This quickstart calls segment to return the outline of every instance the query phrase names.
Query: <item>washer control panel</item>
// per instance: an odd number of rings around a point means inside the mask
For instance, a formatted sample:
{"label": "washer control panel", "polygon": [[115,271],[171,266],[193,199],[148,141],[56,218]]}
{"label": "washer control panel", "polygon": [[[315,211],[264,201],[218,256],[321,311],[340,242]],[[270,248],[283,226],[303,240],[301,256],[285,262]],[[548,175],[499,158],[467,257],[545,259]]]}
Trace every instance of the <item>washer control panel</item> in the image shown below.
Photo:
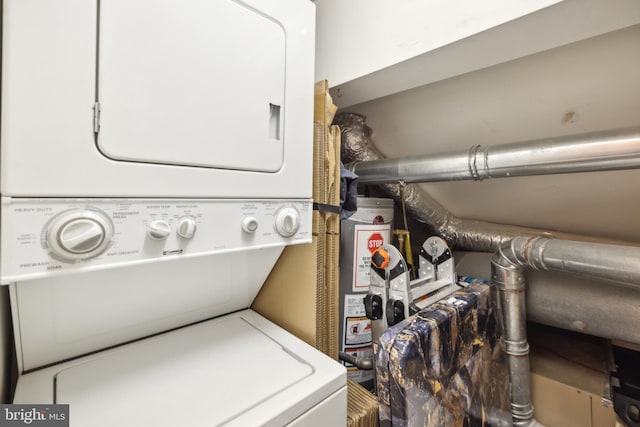
{"label": "washer control panel", "polygon": [[310,242],[312,234],[312,205],[310,200],[207,200],[201,199],[169,200],[135,199],[25,199],[3,198],[1,215],[2,271],[2,283],[38,277],[54,272],[103,268],[176,256],[185,256]]}

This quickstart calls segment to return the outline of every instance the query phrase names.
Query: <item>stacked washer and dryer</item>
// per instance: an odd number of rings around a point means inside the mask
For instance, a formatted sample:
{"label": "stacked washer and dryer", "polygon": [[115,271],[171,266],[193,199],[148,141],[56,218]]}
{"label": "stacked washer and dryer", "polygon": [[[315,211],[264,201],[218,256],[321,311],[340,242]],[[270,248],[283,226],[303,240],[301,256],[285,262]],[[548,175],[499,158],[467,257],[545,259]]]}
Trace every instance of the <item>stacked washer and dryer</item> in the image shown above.
{"label": "stacked washer and dryer", "polygon": [[345,425],[346,419],[346,379],[343,367],[248,308],[285,246],[311,242],[314,6],[307,0],[160,0],[5,0],[3,17],[1,159],[1,281],[9,287],[19,375],[13,402],[31,404],[69,404],[71,426]]}

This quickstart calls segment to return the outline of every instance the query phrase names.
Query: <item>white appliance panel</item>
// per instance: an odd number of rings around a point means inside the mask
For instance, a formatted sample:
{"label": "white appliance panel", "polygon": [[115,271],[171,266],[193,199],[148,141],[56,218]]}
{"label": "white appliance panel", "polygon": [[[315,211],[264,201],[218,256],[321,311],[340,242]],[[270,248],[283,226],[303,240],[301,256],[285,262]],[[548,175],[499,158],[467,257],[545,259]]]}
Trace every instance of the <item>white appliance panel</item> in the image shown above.
{"label": "white appliance panel", "polygon": [[347,390],[345,386],[333,395],[311,409],[292,422],[286,425],[289,427],[315,427],[338,426],[343,425],[347,411]]}
{"label": "white appliance panel", "polygon": [[[311,242],[312,232],[312,207],[310,202],[291,200],[132,199],[26,199],[2,198],[2,236],[1,283],[96,270],[181,257],[201,256],[207,254],[232,252],[252,248],[279,246]],[[96,233],[102,233],[102,252],[83,254],[99,235],[90,235],[92,230],[83,230],[83,221],[93,223]],[[74,253],[61,253],[60,244],[74,247]],[[285,227],[297,225],[295,232],[289,236]],[[101,218],[101,224],[96,224],[91,218]]]}
{"label": "white appliance panel", "polygon": [[250,310],[246,310],[73,361],[23,375],[16,391],[15,403],[69,403],[72,408],[71,425],[111,426],[116,425],[129,426],[152,425],[161,427],[178,425],[201,426],[223,425],[236,426],[256,425],[281,426],[303,417],[310,410],[314,420],[339,420],[338,425],[346,422],[346,376],[344,367]]}
{"label": "white appliance panel", "polygon": [[[254,0],[232,3],[196,1],[158,4],[145,0],[102,2],[105,28],[100,31],[103,52],[98,56],[98,9],[96,1],[76,0],[6,0],[3,4],[3,53],[0,173],[0,188],[3,196],[26,197],[220,197],[311,198],[312,186],[314,3],[296,0],[266,2]],[[229,7],[241,21],[207,26],[203,21],[218,7]],[[94,103],[104,103],[100,116],[104,133],[99,134],[100,147],[109,155],[121,158],[115,161],[99,151],[94,130]],[[218,40],[211,56],[201,54],[210,39],[243,32],[238,42],[242,49],[234,50],[234,40]],[[128,15],[121,9],[153,4],[146,12],[155,17],[152,23],[137,15]],[[201,17],[191,29],[184,25],[178,9]],[[173,30],[184,44],[187,37],[201,37],[183,48],[172,44]],[[168,51],[163,67],[154,67],[162,48]],[[153,33],[153,40],[145,39],[146,24]],[[280,107],[280,116],[271,111],[269,104]],[[137,28],[129,19],[137,16],[141,25]],[[238,127],[238,116],[251,120]],[[229,57],[214,57],[215,52],[225,52]],[[155,37],[161,37],[165,44],[158,45]],[[255,33],[246,26],[258,26]],[[131,38],[131,46],[122,46]],[[217,74],[208,76],[214,67]]]}
{"label": "white appliance panel", "polygon": [[284,104],[285,84],[285,31],[279,23],[240,3],[228,0],[191,0],[187,2],[176,0],[112,0],[100,4],[98,92],[101,113],[98,143],[101,151],[108,157],[119,160],[270,172],[276,172],[282,167],[284,142],[281,130],[286,108]]}
{"label": "white appliance panel", "polygon": [[4,0],[2,19],[2,106],[0,110],[1,284],[9,284],[19,374],[14,403],[71,403],[71,426],[156,425],[282,425],[330,420],[332,425],[344,425],[346,418],[346,377],[344,367],[248,308],[286,245],[311,242],[314,26],[314,4],[299,0],[192,0],[183,3],[176,0]]}
{"label": "white appliance panel", "polygon": [[[236,318],[222,318],[215,329],[210,327],[204,335],[195,326],[172,336],[170,345],[164,339],[152,340],[143,346],[137,346],[61,370],[56,376],[56,402],[69,402],[72,407],[74,420],[87,420],[83,425],[99,425],[110,426],[121,425],[123,419],[133,425],[176,426],[185,424],[184,413],[188,412],[204,426],[222,424],[313,373],[312,367],[288,353],[278,344],[242,319]],[[165,408],[177,408],[175,390],[181,390],[179,399],[189,403],[188,407],[170,411]],[[211,402],[219,402],[226,408],[222,411],[211,409]],[[106,412],[112,416],[102,414],[95,424],[96,414]],[[103,411],[107,401],[109,411]],[[153,356],[153,362],[149,363],[149,355]],[[141,400],[130,396],[144,396]]]}
{"label": "white appliance panel", "polygon": [[12,303],[17,340],[20,347],[19,360],[23,370],[28,370],[181,326],[249,307],[280,254],[283,247],[270,248],[189,258],[176,258],[168,262],[135,265],[127,267],[18,282],[11,285]]}

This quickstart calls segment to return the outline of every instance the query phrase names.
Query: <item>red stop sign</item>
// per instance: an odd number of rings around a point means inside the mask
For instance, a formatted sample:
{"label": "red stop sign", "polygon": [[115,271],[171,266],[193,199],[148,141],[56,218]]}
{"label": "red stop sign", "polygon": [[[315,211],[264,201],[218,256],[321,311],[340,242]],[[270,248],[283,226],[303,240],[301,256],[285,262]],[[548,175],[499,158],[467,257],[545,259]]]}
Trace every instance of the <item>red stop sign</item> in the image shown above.
{"label": "red stop sign", "polygon": [[383,246],[384,241],[382,235],[379,233],[374,233],[369,237],[368,242],[368,248],[371,253],[375,252],[378,249]]}

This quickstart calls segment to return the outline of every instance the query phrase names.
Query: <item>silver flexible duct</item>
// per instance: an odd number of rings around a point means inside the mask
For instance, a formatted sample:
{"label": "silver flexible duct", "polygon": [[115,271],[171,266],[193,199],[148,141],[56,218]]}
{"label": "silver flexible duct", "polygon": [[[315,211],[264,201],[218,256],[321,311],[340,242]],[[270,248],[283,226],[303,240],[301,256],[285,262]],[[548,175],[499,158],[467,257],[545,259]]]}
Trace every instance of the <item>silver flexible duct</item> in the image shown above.
{"label": "silver flexible duct", "polygon": [[[408,183],[404,189],[404,199],[408,214],[419,222],[423,223],[443,237],[451,245],[461,249],[493,252],[501,245],[518,236],[525,235],[550,237],[571,240],[613,242],[610,240],[524,227],[460,218],[453,215],[427,193],[418,186]],[[385,158],[370,142],[371,129],[365,123],[365,117],[354,113],[338,113],[333,123],[340,126],[342,131],[342,162],[347,163],[358,162],[357,170],[362,170],[367,163]],[[379,187],[398,202],[400,199],[400,186],[396,184],[383,184]]]}
{"label": "silver flexible duct", "polygon": [[499,291],[499,303],[503,330],[502,347],[506,354],[511,385],[511,402],[513,419],[516,426],[529,426],[536,423],[530,394],[531,390],[529,364],[529,347],[526,334],[525,288],[526,282],[523,272],[525,265],[534,269],[562,272],[589,277],[594,277],[640,287],[640,247],[633,247],[559,240],[537,237],[520,236],[499,248],[492,258],[492,269],[491,280]]}

